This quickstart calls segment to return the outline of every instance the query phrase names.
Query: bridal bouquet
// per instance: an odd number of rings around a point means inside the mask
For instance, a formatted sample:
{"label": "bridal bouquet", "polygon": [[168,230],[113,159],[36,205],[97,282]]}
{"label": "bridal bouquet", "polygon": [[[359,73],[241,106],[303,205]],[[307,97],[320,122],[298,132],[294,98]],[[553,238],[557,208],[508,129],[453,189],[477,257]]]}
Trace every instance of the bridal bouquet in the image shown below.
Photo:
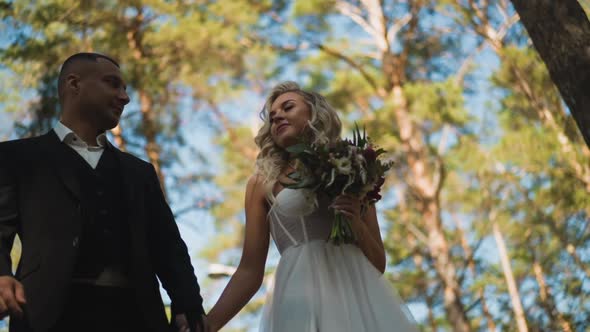
{"label": "bridal bouquet", "polygon": [[[294,171],[287,176],[294,182],[282,185],[288,188],[295,189],[306,189],[326,195],[331,200],[342,194],[349,194],[359,198],[363,209],[381,199],[380,191],[383,184],[385,172],[391,168],[393,162],[385,162],[380,158],[386,151],[382,149],[377,149],[363,130],[362,134],[356,125],[352,140],[346,139],[330,144],[311,144],[303,142],[292,146],[287,149],[295,159]],[[329,240],[338,245],[344,243],[355,243],[355,237],[348,219],[343,215],[336,212]]]}

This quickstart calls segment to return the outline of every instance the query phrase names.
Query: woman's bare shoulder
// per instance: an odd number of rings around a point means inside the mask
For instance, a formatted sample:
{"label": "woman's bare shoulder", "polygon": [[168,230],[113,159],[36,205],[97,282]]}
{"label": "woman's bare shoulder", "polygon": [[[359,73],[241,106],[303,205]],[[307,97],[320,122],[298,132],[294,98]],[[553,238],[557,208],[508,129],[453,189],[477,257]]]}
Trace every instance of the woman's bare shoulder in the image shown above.
{"label": "woman's bare shoulder", "polygon": [[247,182],[246,191],[246,196],[254,199],[262,201],[266,201],[266,194],[265,179],[262,175],[258,173],[253,173],[249,178]]}

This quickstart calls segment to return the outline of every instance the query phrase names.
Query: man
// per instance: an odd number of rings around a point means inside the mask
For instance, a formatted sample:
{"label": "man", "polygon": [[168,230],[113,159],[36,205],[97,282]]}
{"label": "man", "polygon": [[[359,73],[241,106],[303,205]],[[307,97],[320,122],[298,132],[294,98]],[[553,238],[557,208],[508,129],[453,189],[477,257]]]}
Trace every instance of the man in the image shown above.
{"label": "man", "polygon": [[[118,63],[106,56],[92,53],[79,53],[68,58],[62,66],[58,83],[58,89],[62,112],[60,120],[52,131],[42,136],[0,143],[0,318],[10,315],[10,329],[15,332],[36,331],[145,331],[193,330],[200,331],[207,329],[199,288],[185,244],[182,240],[172,214],[163,196],[156,173],[152,165],[115,148],[107,140],[105,132],[118,124],[125,105],[130,102]],[[171,299],[174,317],[172,327],[168,324],[159,290],[158,277]],[[22,241],[22,256],[13,278],[10,255],[15,233]]]}

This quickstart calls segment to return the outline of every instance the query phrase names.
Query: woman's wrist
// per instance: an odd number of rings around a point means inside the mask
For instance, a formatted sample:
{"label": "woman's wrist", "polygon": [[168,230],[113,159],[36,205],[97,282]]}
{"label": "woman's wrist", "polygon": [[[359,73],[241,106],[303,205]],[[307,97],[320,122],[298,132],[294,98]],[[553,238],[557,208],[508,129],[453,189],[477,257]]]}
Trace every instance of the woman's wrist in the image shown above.
{"label": "woman's wrist", "polygon": [[206,317],[208,317],[208,323],[211,330],[212,331],[217,331],[222,328],[221,327],[218,320],[217,321],[216,317],[212,317],[210,314]]}
{"label": "woman's wrist", "polygon": [[359,218],[359,220],[353,222],[352,228],[356,238],[356,242],[360,245],[362,241],[366,238],[368,230],[367,226],[363,220]]}

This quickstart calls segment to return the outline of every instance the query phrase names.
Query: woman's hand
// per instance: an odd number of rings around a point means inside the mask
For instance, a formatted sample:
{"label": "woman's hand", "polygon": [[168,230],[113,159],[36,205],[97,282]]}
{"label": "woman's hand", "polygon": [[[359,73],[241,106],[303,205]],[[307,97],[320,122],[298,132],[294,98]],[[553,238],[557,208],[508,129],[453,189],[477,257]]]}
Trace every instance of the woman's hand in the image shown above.
{"label": "woman's hand", "polygon": [[344,194],[336,197],[330,206],[332,208],[344,214],[352,220],[360,220],[360,216],[361,204],[360,199],[356,197],[349,194]]}
{"label": "woman's hand", "polygon": [[348,194],[344,194],[337,197],[330,206],[332,208],[339,213],[347,217],[350,222],[353,231],[358,240],[362,236],[365,229],[362,229],[366,226],[362,220],[361,213],[361,201],[358,197]]}
{"label": "woman's hand", "polygon": [[356,245],[362,250],[364,254],[375,267],[382,273],[384,272],[386,263],[385,258],[385,252],[380,233],[375,206],[371,205],[367,207],[366,211],[361,211],[361,200],[357,197],[350,195],[339,195],[333,202],[333,203],[329,206],[349,219],[352,231],[355,235],[356,241]]}

